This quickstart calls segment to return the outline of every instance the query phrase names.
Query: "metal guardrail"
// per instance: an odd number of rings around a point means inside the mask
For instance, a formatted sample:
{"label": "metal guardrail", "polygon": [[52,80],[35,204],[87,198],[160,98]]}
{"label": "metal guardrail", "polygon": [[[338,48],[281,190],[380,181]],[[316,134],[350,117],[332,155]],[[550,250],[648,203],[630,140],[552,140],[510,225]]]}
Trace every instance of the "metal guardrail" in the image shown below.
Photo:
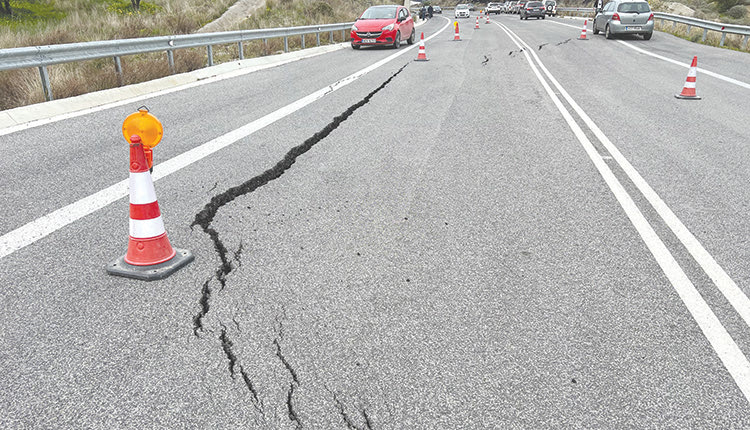
{"label": "metal guardrail", "polygon": [[123,83],[120,56],[166,51],[170,73],[175,74],[174,50],[206,46],[209,66],[213,66],[213,45],[237,43],[239,50],[239,59],[244,59],[243,42],[262,39],[284,38],[284,51],[289,52],[288,36],[301,36],[302,49],[305,49],[305,34],[316,34],[316,43],[320,46],[320,34],[329,32],[329,41],[333,41],[333,31],[342,31],[342,38],[346,41],[346,33],[354,23],[344,23],[283,28],[235,31],[195,34],[101,41],[4,49],[0,49],[0,71],[35,67],[39,70],[46,101],[54,100],[47,67],[51,65],[113,57],[119,85]]}
{"label": "metal guardrail", "polygon": [[[724,46],[727,33],[732,34],[744,35],[741,47],[742,50],[747,47],[750,36],[750,26],[746,26],[720,23],[689,17],[660,12],[654,12],[654,19],[660,19],[664,24],[664,20],[673,22],[673,30],[678,22],[687,25],[687,32],[690,33],[692,27],[702,28],[703,32],[702,41],[705,42],[709,30],[714,31],[721,32],[722,36],[719,46]],[[557,12],[572,12],[589,14],[593,14],[594,8],[562,8],[558,7]]]}

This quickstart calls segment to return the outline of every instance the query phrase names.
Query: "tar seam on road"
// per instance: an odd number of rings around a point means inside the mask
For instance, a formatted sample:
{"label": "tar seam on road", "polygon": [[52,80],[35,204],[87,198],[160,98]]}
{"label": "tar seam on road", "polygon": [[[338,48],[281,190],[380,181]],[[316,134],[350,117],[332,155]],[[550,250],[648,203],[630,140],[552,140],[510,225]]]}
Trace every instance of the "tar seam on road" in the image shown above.
{"label": "tar seam on road", "polygon": [[[369,102],[373,96],[388,85],[409,63],[406,63],[379,86],[361,100],[350,107],[321,130],[306,140],[301,144],[291,149],[275,166],[237,186],[231,188],[211,198],[210,202],[196,215],[191,227],[198,225],[208,234],[221,261],[221,265],[216,270],[214,276],[221,284],[222,290],[226,285],[226,277],[234,269],[227,256],[228,251],[219,236],[219,232],[213,228],[211,224],[219,209],[239,197],[251,193],[266,184],[278,178],[295,163],[298,157],[306,153],[319,142],[325,138],[351,116],[355,111]],[[203,329],[203,319],[209,310],[209,300],[211,292],[208,280],[203,286],[202,295],[200,300],[201,310],[193,319],[195,336]]]}

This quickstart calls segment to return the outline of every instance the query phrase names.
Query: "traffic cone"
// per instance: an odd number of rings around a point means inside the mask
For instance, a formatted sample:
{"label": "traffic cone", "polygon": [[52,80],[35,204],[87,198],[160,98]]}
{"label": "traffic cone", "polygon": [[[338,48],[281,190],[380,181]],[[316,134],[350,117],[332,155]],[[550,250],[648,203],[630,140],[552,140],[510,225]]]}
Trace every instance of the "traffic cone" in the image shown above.
{"label": "traffic cone", "polygon": [[490,24],[490,18],[488,13],[486,16],[486,24]]}
{"label": "traffic cone", "polygon": [[480,28],[479,25],[479,18],[477,15],[476,20],[476,24],[474,30],[475,28],[475,30]]}
{"label": "traffic cone", "polygon": [[582,28],[581,34],[578,39],[579,40],[588,40],[587,37],[587,21],[586,19]]}
{"label": "traffic cone", "polygon": [[455,30],[454,41],[461,41],[459,33],[459,27],[458,22],[457,20],[454,24],[455,26]]}
{"label": "traffic cone", "polygon": [[130,139],[130,177],[129,182],[130,202],[129,242],[126,254],[108,265],[107,270],[108,274],[150,281],[156,279],[163,279],[192,261],[194,257],[190,251],[186,250],[174,249],[169,242],[161,215],[152,179],[140,137],[134,134]]}
{"label": "traffic cone", "polygon": [[702,98],[696,95],[697,64],[697,56],[694,56],[690,67],[688,73],[685,84],[681,93],[675,95],[676,98],[681,99],[686,99],[699,100]]}
{"label": "traffic cone", "polygon": [[414,60],[416,61],[429,61],[426,56],[424,41],[424,34],[422,31],[421,36],[421,38],[419,47],[419,51],[417,59]]}

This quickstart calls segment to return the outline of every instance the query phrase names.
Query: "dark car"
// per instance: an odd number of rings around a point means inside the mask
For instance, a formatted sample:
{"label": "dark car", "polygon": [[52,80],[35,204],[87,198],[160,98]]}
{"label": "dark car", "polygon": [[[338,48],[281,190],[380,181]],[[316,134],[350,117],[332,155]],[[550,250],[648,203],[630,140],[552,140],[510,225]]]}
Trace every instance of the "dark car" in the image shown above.
{"label": "dark car", "polygon": [[528,20],[529,17],[533,17],[545,19],[546,13],[546,8],[544,4],[540,1],[528,1],[523,7],[519,8],[519,13],[520,19],[524,19]]}
{"label": "dark car", "polygon": [[398,49],[403,41],[413,45],[415,38],[414,22],[407,8],[397,5],[384,5],[369,7],[357,20],[351,29],[351,47],[358,50],[361,46],[389,45]]}

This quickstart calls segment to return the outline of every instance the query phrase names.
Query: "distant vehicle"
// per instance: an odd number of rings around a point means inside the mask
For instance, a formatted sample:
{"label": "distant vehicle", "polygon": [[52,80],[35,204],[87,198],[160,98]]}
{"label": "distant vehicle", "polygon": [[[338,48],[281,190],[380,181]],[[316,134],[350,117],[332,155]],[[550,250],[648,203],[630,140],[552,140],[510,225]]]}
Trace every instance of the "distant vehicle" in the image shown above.
{"label": "distant vehicle", "polygon": [[506,14],[509,13],[510,13],[512,5],[516,2],[512,0],[510,0],[503,3],[502,8],[502,12]]}
{"label": "distant vehicle", "polygon": [[487,14],[498,14],[502,12],[502,3],[498,2],[489,2],[486,9]]}
{"label": "distant vehicle", "polygon": [[474,5],[473,3],[469,3],[468,6],[470,11],[474,11],[476,10]]}
{"label": "distant vehicle", "polygon": [[389,45],[398,50],[403,40],[412,45],[415,41],[414,22],[407,8],[396,5],[370,6],[356,21],[351,29],[351,45],[353,49],[358,49],[362,46],[378,46]]}
{"label": "distant vehicle", "polygon": [[546,12],[545,12],[547,16],[556,16],[556,1],[554,0],[547,0],[543,3],[545,4]]}
{"label": "distant vehicle", "polygon": [[648,3],[644,1],[620,0],[613,0],[606,4],[601,12],[594,17],[593,29],[593,33],[597,34],[602,30],[607,39],[612,39],[615,35],[624,34],[637,34],[642,35],[645,40],[650,40],[652,36],[654,27],[654,16]]}
{"label": "distant vehicle", "polygon": [[511,13],[518,14],[520,14],[520,10],[524,7],[527,1],[528,0],[520,0],[512,6],[511,11]]}
{"label": "distant vehicle", "polygon": [[469,6],[466,4],[457,4],[455,10],[455,18],[468,18],[470,17],[470,13]]}
{"label": "distant vehicle", "polygon": [[442,10],[440,6],[433,6],[433,13],[436,14],[442,14]]}
{"label": "distant vehicle", "polygon": [[524,19],[528,20],[529,17],[533,17],[545,19],[546,13],[546,9],[544,4],[540,1],[530,1],[525,4],[524,8],[520,8],[519,15],[520,19]]}

